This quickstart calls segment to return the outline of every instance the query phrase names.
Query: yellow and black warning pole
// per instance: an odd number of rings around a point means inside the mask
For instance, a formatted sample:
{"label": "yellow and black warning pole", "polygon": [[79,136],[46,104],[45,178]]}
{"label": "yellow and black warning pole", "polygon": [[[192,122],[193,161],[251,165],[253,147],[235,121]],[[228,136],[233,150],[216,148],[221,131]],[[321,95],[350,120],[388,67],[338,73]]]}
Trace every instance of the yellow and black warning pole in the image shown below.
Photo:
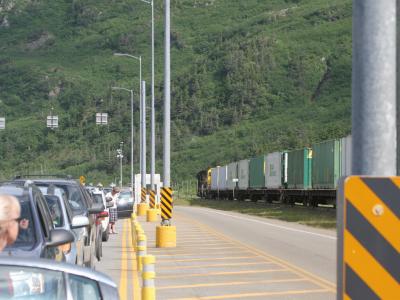
{"label": "yellow and black warning pole", "polygon": [[161,216],[162,220],[161,225],[156,227],[156,246],[160,248],[176,247],[176,227],[171,225],[171,221],[173,208],[173,190],[169,187],[163,187],[161,190]]}
{"label": "yellow and black warning pole", "polygon": [[400,237],[399,233],[400,223],[400,177],[369,177],[351,176],[341,182],[338,201],[338,299],[394,299],[400,295]]}
{"label": "yellow and black warning pole", "polygon": [[164,127],[163,164],[163,187],[161,191],[161,214],[162,220],[161,225],[156,227],[156,247],[176,247],[176,226],[171,226],[172,210],[173,204],[172,195],[170,169],[170,133],[171,125],[170,127],[171,101],[171,85],[170,38],[170,0],[165,0],[164,6],[165,12],[165,28],[164,32],[165,36],[164,67],[165,70],[164,75]]}
{"label": "yellow and black warning pole", "polygon": [[146,216],[148,208],[148,205],[146,201],[147,189],[143,187],[141,189],[141,201],[138,205],[137,214],[139,216]]}
{"label": "yellow and black warning pole", "polygon": [[149,208],[147,211],[147,222],[153,222],[157,221],[157,214],[158,210],[156,208],[155,194],[154,190],[150,189],[149,192]]}

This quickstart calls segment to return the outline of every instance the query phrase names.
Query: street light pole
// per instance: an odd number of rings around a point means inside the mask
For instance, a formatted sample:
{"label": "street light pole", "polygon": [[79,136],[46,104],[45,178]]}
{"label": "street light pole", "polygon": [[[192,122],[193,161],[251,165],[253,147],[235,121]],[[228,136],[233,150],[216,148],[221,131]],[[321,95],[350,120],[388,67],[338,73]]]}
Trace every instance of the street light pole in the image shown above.
{"label": "street light pole", "polygon": [[142,152],[142,156],[141,165],[142,165],[141,172],[141,182],[142,188],[146,188],[146,173],[147,175],[146,166],[146,85],[145,81],[142,81],[142,97],[141,101],[142,111],[142,116],[141,120],[142,124],[141,129]]}
{"label": "street light pole", "polygon": [[155,69],[154,64],[155,58],[154,60],[155,55],[154,38],[154,1],[140,0],[143,2],[151,5],[151,75],[151,131],[151,188],[154,192],[155,188],[154,187],[155,165]]}
{"label": "street light pole", "polygon": [[170,0],[165,0],[165,47],[164,54],[165,56],[164,61],[165,65],[164,86],[164,153],[163,162],[164,172],[163,181],[164,187],[170,187],[170,100],[171,102],[170,95]]}
{"label": "street light pole", "polygon": [[134,92],[133,90],[119,87],[112,87],[112,90],[122,90],[130,92],[131,98],[131,181],[132,195],[133,197],[134,181]]}
{"label": "street light pole", "polygon": [[357,175],[386,176],[396,176],[396,0],[383,1],[369,0],[353,0],[353,42],[352,93],[352,133],[353,137],[352,150],[353,155],[352,166],[352,174]]}
{"label": "street light pole", "polygon": [[[142,99],[142,56],[136,56],[128,54],[122,53],[114,53],[114,56],[121,57],[127,57],[139,61],[139,90],[140,92],[139,99]],[[142,115],[142,109],[141,100],[139,100],[140,104],[140,132],[142,131],[142,127],[141,129],[142,123],[141,119]],[[140,161],[141,161],[143,156],[142,149],[142,142],[140,138]],[[142,172],[141,167],[142,169],[142,165],[140,163],[140,173]]]}

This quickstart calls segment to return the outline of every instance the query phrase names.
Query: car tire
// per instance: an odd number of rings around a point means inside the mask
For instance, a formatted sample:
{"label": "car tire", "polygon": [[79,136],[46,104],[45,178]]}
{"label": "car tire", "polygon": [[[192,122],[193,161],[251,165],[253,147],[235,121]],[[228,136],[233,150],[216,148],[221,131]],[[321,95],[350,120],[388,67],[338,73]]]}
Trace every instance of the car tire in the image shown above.
{"label": "car tire", "polygon": [[107,242],[109,238],[109,232],[108,227],[102,234],[102,241]]}

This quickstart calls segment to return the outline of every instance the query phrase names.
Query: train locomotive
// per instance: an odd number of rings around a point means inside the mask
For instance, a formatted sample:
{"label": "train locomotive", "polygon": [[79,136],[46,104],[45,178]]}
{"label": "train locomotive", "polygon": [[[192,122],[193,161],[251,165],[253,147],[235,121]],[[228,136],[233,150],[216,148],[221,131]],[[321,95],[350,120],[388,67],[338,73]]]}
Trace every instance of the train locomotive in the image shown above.
{"label": "train locomotive", "polygon": [[294,150],[274,152],[259,156],[230,163],[224,166],[218,166],[200,171],[197,175],[197,195],[202,198],[211,199],[244,200],[248,199],[252,201],[263,200],[270,203],[277,202],[290,204],[301,203],[307,206],[319,206],[317,204],[336,205],[336,193],[338,181],[341,177],[351,175],[351,135],[343,138],[330,140],[313,144],[309,147]]}

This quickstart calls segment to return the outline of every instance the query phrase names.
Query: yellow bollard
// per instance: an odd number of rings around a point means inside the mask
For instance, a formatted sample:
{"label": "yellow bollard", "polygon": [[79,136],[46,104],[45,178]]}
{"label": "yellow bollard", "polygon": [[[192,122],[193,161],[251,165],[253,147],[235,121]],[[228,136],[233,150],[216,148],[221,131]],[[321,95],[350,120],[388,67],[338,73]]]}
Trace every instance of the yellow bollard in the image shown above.
{"label": "yellow bollard", "polygon": [[146,255],[147,253],[147,249],[146,245],[142,246],[137,246],[137,269],[138,271],[142,271],[142,257]]}
{"label": "yellow bollard", "polygon": [[142,275],[142,300],[155,300],[156,298],[155,281],[155,257],[152,255],[147,255],[145,256],[141,257],[143,270]]}
{"label": "yellow bollard", "polygon": [[135,220],[133,219],[131,219],[131,231],[132,243],[132,247],[135,248],[136,242],[136,235]]}
{"label": "yellow bollard", "polygon": [[139,216],[146,216],[146,212],[148,208],[148,204],[146,203],[141,203],[139,204],[138,205],[137,215]]}
{"label": "yellow bollard", "polygon": [[172,248],[176,247],[176,227],[174,226],[165,226],[161,225],[156,227],[156,247],[159,248]]}
{"label": "yellow bollard", "polygon": [[146,221],[149,222],[156,222],[158,220],[157,215],[157,209],[151,209],[151,208],[147,210],[147,216]]}

